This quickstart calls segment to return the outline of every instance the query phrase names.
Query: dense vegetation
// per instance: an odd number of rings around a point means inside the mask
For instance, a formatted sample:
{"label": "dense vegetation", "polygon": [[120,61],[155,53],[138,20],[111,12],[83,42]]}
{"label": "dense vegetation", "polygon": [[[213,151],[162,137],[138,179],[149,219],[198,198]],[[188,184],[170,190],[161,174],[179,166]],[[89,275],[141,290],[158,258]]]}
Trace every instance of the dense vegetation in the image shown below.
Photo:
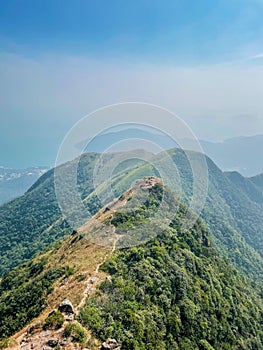
{"label": "dense vegetation", "polygon": [[62,326],[64,322],[64,318],[63,314],[59,311],[55,310],[53,310],[45,320],[43,327],[44,330],[50,329],[55,330],[60,329]]}
{"label": "dense vegetation", "polygon": [[[243,276],[227,262],[218,256],[217,252],[211,247],[206,228],[202,222],[198,221],[194,228],[184,233],[180,230],[185,211],[185,207],[181,204],[174,220],[164,232],[144,245],[122,250],[106,261],[102,267],[105,272],[109,273],[112,277],[101,284],[100,289],[97,294],[87,299],[86,305],[81,311],[80,320],[87,327],[92,330],[95,336],[102,340],[111,337],[117,338],[123,350],[155,350],[176,349],[187,350],[200,349],[209,350],[216,349],[220,350],[235,349],[263,349],[263,333],[261,328],[262,316],[262,301],[256,286]],[[128,216],[119,212],[112,219],[111,223],[120,228],[132,228],[135,224],[134,218],[140,214],[141,220],[148,217],[149,212],[156,204],[160,195],[160,186],[156,186],[151,192],[149,204],[133,212]]]}
{"label": "dense vegetation", "polygon": [[[54,188],[54,170],[50,170],[41,177],[31,188],[25,195],[11,202],[0,207],[0,276],[6,271],[19,264],[29,259],[38,252],[42,251],[49,246],[49,244],[71,233],[72,230],[63,218],[57,203]],[[95,155],[91,155],[90,157],[84,158],[80,165],[81,170],[79,174],[79,180],[82,185],[80,186],[82,191],[82,187],[85,182],[85,194],[92,190],[91,181],[92,183],[92,172],[94,164]],[[65,177],[70,176],[71,169],[65,166]]]}
{"label": "dense vegetation", "polygon": [[[35,317],[37,317],[46,305],[46,297],[53,289],[54,282],[63,276],[67,271],[63,268],[45,268],[47,263],[46,259],[35,259],[24,264],[3,275],[3,277],[0,283],[0,339],[10,336],[22,328]],[[47,320],[48,323],[53,320]]]}
{"label": "dense vegetation", "polygon": [[260,174],[256,176],[250,178],[250,181],[262,191],[263,191],[263,174]]}
{"label": "dense vegetation", "polygon": [[[100,268],[112,276],[103,282],[96,294],[87,298],[85,307],[81,310],[79,321],[82,325],[76,321],[65,327],[64,333],[65,337],[70,337],[77,342],[86,342],[87,333],[83,326],[91,330],[96,338],[103,340],[109,337],[117,338],[123,350],[196,349],[214,350],[241,349],[262,349],[262,292],[257,284],[241,274],[225,260],[219,256],[212,244],[205,225],[199,219],[194,227],[186,232],[182,233],[182,223],[187,209],[170,190],[157,183],[150,191],[145,202],[140,201],[140,192],[125,204],[131,207],[129,211],[120,209],[106,218],[116,229],[116,233],[121,233],[124,239],[131,243],[139,238],[143,243],[139,246],[115,252]],[[0,284],[0,340],[13,334],[40,314],[45,306],[47,296],[53,289],[54,282],[68,277],[72,272],[73,267],[58,265],[54,261],[60,261],[65,253],[65,246],[52,262],[53,256],[60,244],[56,243],[46,252],[4,274]],[[163,211],[160,220],[173,214],[173,219],[157,236],[153,226],[147,224],[152,215],[157,213],[162,200]],[[54,329],[61,327],[63,320],[60,313],[55,312],[47,316],[43,328]],[[77,244],[82,236],[74,234],[71,240],[71,248],[77,255]],[[146,224],[138,228],[138,224]],[[122,187],[121,181],[117,184]]]}
{"label": "dense vegetation", "polygon": [[[202,218],[208,226],[209,234],[221,254],[229,258],[234,265],[258,281],[263,272],[262,255],[262,235],[263,221],[261,176],[250,179],[241,178],[237,179],[230,175],[222,172],[211,160],[207,158],[210,182],[207,202],[202,214]],[[54,190],[54,173],[52,169],[41,177],[24,196],[0,207],[0,276],[13,267],[29,259],[36,253],[43,250],[52,242],[69,234],[71,230],[62,216],[56,201]],[[115,171],[112,181],[112,189],[117,197],[131,186],[136,179],[149,175],[158,175],[155,168],[140,161],[132,160],[121,163]],[[98,154],[85,154],[81,158],[78,168],[78,184],[80,193],[85,205],[94,214],[102,205],[93,191],[92,175]],[[169,152],[177,167],[182,182],[183,192],[183,199],[186,203],[192,195],[192,177],[190,165],[185,154],[182,150],[174,149]],[[64,177],[72,176],[72,162],[64,165],[65,171]],[[155,161],[161,160],[165,167],[165,158],[162,154],[154,156]],[[198,162],[198,154],[192,154],[195,158]],[[105,192],[106,185],[100,189]],[[113,153],[108,157],[114,157]],[[170,173],[171,177],[176,175]]]}
{"label": "dense vegetation", "polygon": [[71,338],[73,342],[84,343],[87,341],[87,330],[77,321],[75,321],[65,326],[64,333],[65,338]]}

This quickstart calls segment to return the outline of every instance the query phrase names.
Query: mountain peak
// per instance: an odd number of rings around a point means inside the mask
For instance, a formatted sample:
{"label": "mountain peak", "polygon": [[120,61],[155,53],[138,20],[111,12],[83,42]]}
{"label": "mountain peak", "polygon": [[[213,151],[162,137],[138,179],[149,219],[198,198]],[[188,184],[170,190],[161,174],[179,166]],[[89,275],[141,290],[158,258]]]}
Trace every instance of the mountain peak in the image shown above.
{"label": "mountain peak", "polygon": [[121,228],[121,232],[117,229],[117,225],[116,221],[118,220],[117,216],[124,215],[133,211],[139,210],[140,206],[146,203],[150,191],[158,185],[160,186],[160,190],[163,191],[163,183],[160,178],[153,176],[149,176],[136,180],[132,187],[119,196],[115,198],[107,204],[102,207],[98,212],[83,225],[77,229],[78,232],[94,243],[106,246],[113,246],[121,238],[127,233],[124,227]]}

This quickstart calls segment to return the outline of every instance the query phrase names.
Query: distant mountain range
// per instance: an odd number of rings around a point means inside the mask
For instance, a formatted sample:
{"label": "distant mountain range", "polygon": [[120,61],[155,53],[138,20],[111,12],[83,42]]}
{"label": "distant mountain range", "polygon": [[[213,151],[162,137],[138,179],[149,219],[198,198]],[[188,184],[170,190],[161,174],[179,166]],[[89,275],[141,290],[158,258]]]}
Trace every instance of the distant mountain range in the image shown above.
{"label": "distant mountain range", "polygon": [[[200,144],[205,154],[211,158],[223,171],[231,172],[236,171],[246,177],[251,177],[263,173],[263,156],[261,151],[263,148],[263,135],[246,137],[239,137],[228,139],[222,142],[213,142],[201,140]],[[185,149],[194,150],[193,141],[184,139],[176,140],[168,136],[157,131],[153,132],[146,129],[140,129],[133,128],[104,133],[96,137],[92,140],[84,140],[75,146],[80,149],[91,152],[104,152],[108,150],[119,151],[128,151],[135,148],[142,148],[154,153],[158,153],[161,149],[166,150],[179,147],[183,145]],[[0,166],[0,205],[24,194],[42,174],[49,169],[46,167],[31,167],[24,169],[16,169]],[[111,150],[112,144],[114,146]]]}
{"label": "distant mountain range", "polygon": [[0,166],[0,205],[9,201],[24,194],[27,190],[39,177],[45,173],[48,169],[44,167],[32,167],[25,169],[14,169]]}
{"label": "distant mountain range", "polygon": [[225,171],[237,171],[244,176],[254,176],[263,172],[263,135],[258,135],[254,136],[244,137],[239,137],[228,139],[222,142],[215,143],[206,141],[201,141],[202,146],[205,154],[212,158],[219,167]]}
{"label": "distant mountain range", "polygon": [[[263,135],[245,136],[228,139],[221,142],[214,142],[199,140],[205,154],[209,156],[223,171],[237,171],[244,176],[249,177],[254,176],[263,172],[263,157],[262,153],[263,145]],[[151,152],[158,153],[158,147],[166,150],[178,147],[184,148],[190,150],[198,151],[194,146],[193,141],[185,139],[176,139],[157,131],[153,131],[150,129],[143,129],[132,128],[104,133],[96,137],[92,140],[84,140],[76,146],[81,149],[85,149],[91,152],[104,152],[114,144],[114,151],[128,151],[135,148],[143,148]],[[134,147],[135,143],[132,139],[136,139],[136,147]],[[155,150],[154,143],[158,145]],[[120,141],[127,140],[123,142]]]}

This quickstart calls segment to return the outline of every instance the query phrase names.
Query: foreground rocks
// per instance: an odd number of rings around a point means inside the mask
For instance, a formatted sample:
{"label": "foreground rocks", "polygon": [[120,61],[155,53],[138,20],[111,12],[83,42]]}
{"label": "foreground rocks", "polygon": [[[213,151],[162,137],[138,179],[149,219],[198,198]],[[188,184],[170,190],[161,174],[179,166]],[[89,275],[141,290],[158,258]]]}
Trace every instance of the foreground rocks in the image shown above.
{"label": "foreground rocks", "polygon": [[[72,341],[72,338],[65,338],[64,332],[65,326],[71,323],[74,319],[76,314],[73,306],[70,300],[66,299],[61,302],[58,308],[59,311],[63,314],[64,318],[64,323],[62,327],[58,329],[51,328],[49,329],[43,329],[43,322],[37,321],[29,326],[25,335],[20,342],[19,347],[20,350],[53,350],[57,349],[66,350],[90,350],[87,348],[83,348],[84,344],[82,344]],[[99,342],[95,343],[98,345],[93,345],[92,349],[103,350],[121,350],[121,348],[115,339],[107,339],[101,346]],[[52,316],[57,310],[55,309],[50,312],[48,316]],[[93,283],[97,284],[97,279],[94,278]]]}
{"label": "foreground rocks", "polygon": [[74,308],[70,300],[66,299],[64,299],[60,305],[59,304],[58,311],[59,311],[69,316],[70,316],[74,315],[75,311],[74,313]]}
{"label": "foreground rocks", "polygon": [[57,346],[59,342],[59,340],[57,339],[49,339],[47,343],[48,346],[52,347],[52,348]]}
{"label": "foreground rocks", "polygon": [[119,346],[118,345],[117,341],[114,339],[108,339],[107,341],[103,343],[100,349],[101,350],[121,350]]}

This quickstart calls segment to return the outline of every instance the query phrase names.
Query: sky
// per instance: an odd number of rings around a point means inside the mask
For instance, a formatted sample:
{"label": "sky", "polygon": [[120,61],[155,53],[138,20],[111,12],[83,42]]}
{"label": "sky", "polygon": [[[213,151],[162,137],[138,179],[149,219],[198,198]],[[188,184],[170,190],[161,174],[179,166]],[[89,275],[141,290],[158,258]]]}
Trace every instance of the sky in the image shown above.
{"label": "sky", "polygon": [[121,1],[117,0],[62,0],[9,0],[0,2],[0,112],[1,124],[0,133],[1,165],[16,167],[36,165],[53,166],[58,149],[66,133],[79,119],[97,109],[110,104],[133,101],[156,104],[168,109],[180,116],[191,128],[198,138],[215,141],[242,135],[263,134],[263,0],[198,0],[148,0]]}

